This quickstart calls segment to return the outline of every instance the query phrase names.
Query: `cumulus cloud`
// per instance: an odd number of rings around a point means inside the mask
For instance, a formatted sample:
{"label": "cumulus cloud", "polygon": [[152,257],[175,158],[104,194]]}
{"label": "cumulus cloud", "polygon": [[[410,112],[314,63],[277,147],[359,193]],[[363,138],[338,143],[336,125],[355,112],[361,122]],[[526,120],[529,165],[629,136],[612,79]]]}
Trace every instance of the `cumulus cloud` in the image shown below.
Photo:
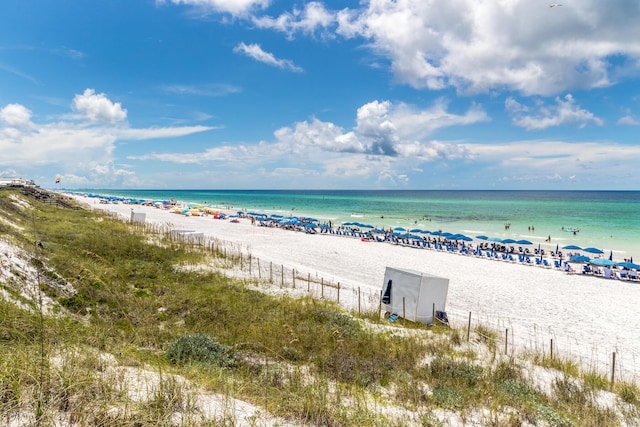
{"label": "cumulus cloud", "polygon": [[114,103],[108,99],[104,93],[96,94],[94,89],[86,89],[83,94],[79,94],[74,97],[72,105],[72,109],[79,113],[92,122],[112,124],[125,121],[127,117],[127,110],[123,109],[120,102]]}
{"label": "cumulus cloud", "polygon": [[[325,183],[335,182],[340,185],[339,179],[373,179],[381,185],[405,185],[409,179],[406,170],[419,170],[420,165],[431,162],[445,162],[455,159],[464,161],[473,158],[472,151],[463,144],[453,142],[429,140],[428,136],[437,129],[457,123],[469,123],[487,119],[476,105],[462,116],[446,112],[446,103],[439,101],[435,107],[423,110],[403,104],[396,105],[389,101],[376,101],[362,105],[356,112],[356,125],[350,130],[316,118],[295,123],[291,126],[283,127],[275,131],[273,142],[262,141],[252,144],[228,144],[193,153],[155,153],[129,157],[133,160],[162,161],[180,164],[220,164],[233,173],[245,172],[254,175],[258,169],[261,175],[270,179],[284,179],[281,172],[294,170],[303,175],[321,177]],[[404,124],[412,121],[419,122],[403,130]]]}
{"label": "cumulus cloud", "polygon": [[0,110],[0,120],[8,127],[25,127],[31,125],[32,112],[28,109],[22,105],[18,104],[9,104]]}
{"label": "cumulus cloud", "polygon": [[418,88],[437,88],[451,86],[467,92],[485,92],[493,88],[506,88],[526,94],[551,95],[567,89],[603,87],[612,84],[619,67],[608,57],[620,55],[638,59],[640,48],[640,28],[635,24],[640,17],[640,8],[636,2],[622,1],[606,4],[593,0],[574,3],[567,7],[550,9],[543,3],[520,0],[498,0],[490,3],[471,0],[455,0],[447,2],[425,2],[421,0],[407,0],[399,2],[372,1],[356,14],[339,13],[340,23],[337,32],[347,37],[363,37],[368,39],[376,52],[390,60],[392,68],[400,79]]}
{"label": "cumulus cloud", "polygon": [[246,44],[241,42],[234,48],[234,52],[243,54],[255,60],[278,68],[285,69],[296,72],[303,72],[302,68],[295,65],[292,61],[276,58],[272,53],[266,52],[257,44]]}
{"label": "cumulus cloud", "polygon": [[[491,2],[479,2],[475,0],[453,0],[445,2],[371,0],[363,3],[363,7],[329,11],[321,2],[309,2],[302,10],[297,7],[276,17],[253,15],[252,22],[255,26],[283,32],[291,38],[295,33],[314,34],[320,32],[326,37],[339,36],[351,39],[363,39],[374,53],[388,60],[397,79],[416,88],[436,90],[451,87],[466,93],[485,93],[495,89],[508,89],[526,95],[550,96],[569,90],[605,87],[616,83],[617,76],[637,72],[636,64],[640,56],[640,5],[630,0],[605,3],[595,0],[577,2],[562,8],[549,8],[546,3],[526,0],[498,0]],[[624,57],[630,61],[614,61],[612,57]]]}
{"label": "cumulus cloud", "polygon": [[575,125],[579,127],[583,127],[590,123],[600,126],[604,124],[603,120],[599,118],[592,113],[578,106],[571,94],[568,94],[562,99],[556,96],[554,105],[545,105],[540,102],[532,108],[524,106],[516,101],[512,98],[508,98],[505,102],[505,108],[508,113],[512,115],[512,123],[517,126],[522,127],[528,130],[538,130],[561,125]]}

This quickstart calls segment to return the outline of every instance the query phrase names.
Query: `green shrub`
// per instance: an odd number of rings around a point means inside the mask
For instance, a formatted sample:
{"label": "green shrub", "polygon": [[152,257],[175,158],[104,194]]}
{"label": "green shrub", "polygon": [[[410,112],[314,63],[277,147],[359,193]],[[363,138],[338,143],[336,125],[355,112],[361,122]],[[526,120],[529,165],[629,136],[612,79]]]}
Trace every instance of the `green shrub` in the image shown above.
{"label": "green shrub", "polygon": [[232,367],[236,365],[236,360],[229,347],[219,343],[215,339],[203,334],[193,334],[179,337],[172,342],[169,347],[166,354],[171,363],[182,365],[195,362],[222,367]]}

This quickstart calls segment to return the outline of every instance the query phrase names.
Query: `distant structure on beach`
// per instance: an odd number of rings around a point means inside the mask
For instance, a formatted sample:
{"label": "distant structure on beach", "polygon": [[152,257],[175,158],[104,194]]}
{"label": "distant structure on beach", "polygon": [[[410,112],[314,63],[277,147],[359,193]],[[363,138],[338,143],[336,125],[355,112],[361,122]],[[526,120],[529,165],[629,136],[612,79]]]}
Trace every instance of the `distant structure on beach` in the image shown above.
{"label": "distant structure on beach", "polygon": [[0,178],[0,187],[3,186],[26,187],[37,187],[37,186],[33,180],[28,180],[21,178]]}

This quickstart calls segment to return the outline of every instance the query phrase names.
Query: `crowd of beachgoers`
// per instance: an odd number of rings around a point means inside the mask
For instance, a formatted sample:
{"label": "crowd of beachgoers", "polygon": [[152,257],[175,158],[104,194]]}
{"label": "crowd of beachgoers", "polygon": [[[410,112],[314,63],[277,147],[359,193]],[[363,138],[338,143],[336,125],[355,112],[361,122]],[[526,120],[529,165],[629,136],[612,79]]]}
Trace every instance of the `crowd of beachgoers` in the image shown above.
{"label": "crowd of beachgoers", "polygon": [[[618,263],[602,257],[603,251],[596,248],[584,248],[587,253],[596,254],[593,259],[579,252],[583,249],[573,244],[561,249],[568,249],[568,253],[563,253],[558,245],[555,250],[547,251],[539,246],[532,249],[522,245],[534,245],[526,240],[515,241],[511,239],[487,241],[488,237],[479,235],[474,238],[457,233],[444,232],[440,230],[432,232],[418,229],[407,230],[403,227],[384,229],[377,228],[356,222],[347,222],[335,227],[331,222],[320,223],[315,218],[274,215],[269,216],[262,213],[239,211],[229,217],[232,221],[238,218],[249,218],[252,224],[264,227],[273,227],[311,234],[328,234],[356,238],[364,242],[376,242],[422,249],[428,249],[456,254],[539,267],[561,270],[568,274],[576,274],[593,275],[609,279],[640,281],[638,274],[639,266],[628,260]],[[194,213],[174,208],[173,212],[189,215]],[[197,210],[196,215],[202,214]]]}
{"label": "crowd of beachgoers", "polygon": [[[94,195],[103,203],[122,203],[146,205],[168,210],[173,213],[188,216],[205,216],[237,223],[241,218],[250,220],[252,225],[283,229],[310,234],[327,234],[355,238],[365,242],[375,242],[422,249],[427,249],[454,254],[471,256],[491,260],[559,270],[569,274],[581,274],[621,280],[640,281],[638,273],[640,265],[634,264],[631,259],[618,262],[603,257],[603,251],[596,248],[583,248],[573,245],[546,251],[539,245],[535,248],[532,242],[526,240],[498,239],[481,236],[470,237],[462,234],[443,231],[429,231],[399,227],[383,229],[358,222],[348,222],[338,225],[328,222],[321,222],[314,218],[301,216],[297,217],[263,213],[244,210],[234,212],[229,210],[221,211],[218,207],[185,205],[174,201],[141,201],[119,197],[107,197]],[[582,251],[596,256],[592,257],[584,255]],[[572,230],[575,234],[578,229]]]}

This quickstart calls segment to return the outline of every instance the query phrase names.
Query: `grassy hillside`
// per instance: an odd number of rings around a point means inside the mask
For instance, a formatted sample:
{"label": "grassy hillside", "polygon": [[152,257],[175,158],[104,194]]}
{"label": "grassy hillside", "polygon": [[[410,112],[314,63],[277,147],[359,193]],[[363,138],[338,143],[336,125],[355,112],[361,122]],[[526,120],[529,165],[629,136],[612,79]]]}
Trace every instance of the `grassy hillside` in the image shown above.
{"label": "grassy hillside", "polygon": [[[256,291],[247,281],[227,278],[223,269],[212,267],[225,257],[229,265],[240,260],[213,247],[192,247],[146,228],[125,223],[105,215],[82,209],[68,209],[43,203],[13,189],[0,189],[0,241],[4,242],[0,286],[0,418],[12,425],[254,425],[388,426],[488,425],[613,426],[640,424],[640,394],[636,385],[624,383],[610,385],[605,375],[580,371],[574,362],[533,353],[524,359],[500,355],[497,335],[482,327],[473,332],[469,343],[464,332],[441,326],[426,329],[400,322],[391,325],[375,313],[357,317],[327,302],[306,297],[297,298]],[[241,400],[261,409],[248,415],[238,409]]]}

